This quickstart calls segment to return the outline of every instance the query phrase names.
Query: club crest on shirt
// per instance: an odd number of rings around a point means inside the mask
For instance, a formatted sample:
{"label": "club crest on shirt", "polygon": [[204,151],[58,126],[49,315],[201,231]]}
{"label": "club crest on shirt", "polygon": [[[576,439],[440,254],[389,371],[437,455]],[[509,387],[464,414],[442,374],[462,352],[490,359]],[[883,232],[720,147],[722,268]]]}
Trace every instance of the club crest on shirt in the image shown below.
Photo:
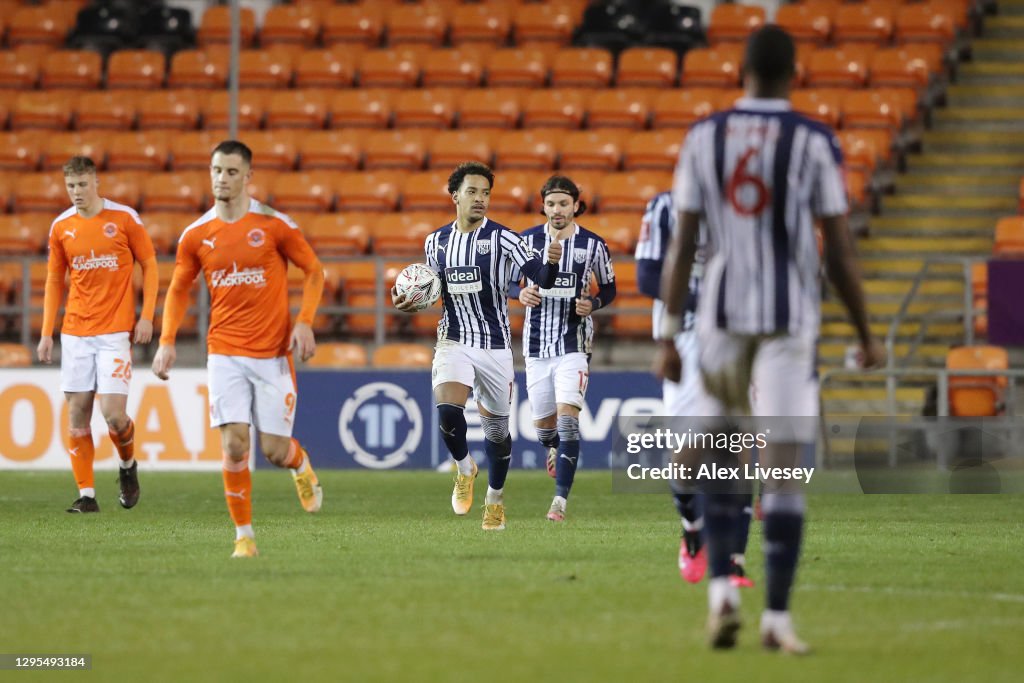
{"label": "club crest on shirt", "polygon": [[103,227],[103,234],[108,238],[113,238],[117,233],[117,227],[114,223],[108,222]]}
{"label": "club crest on shirt", "polygon": [[265,234],[263,230],[255,227],[254,229],[250,230],[247,236],[248,244],[253,247],[259,247],[263,245],[265,241]]}
{"label": "club crest on shirt", "polygon": [[477,250],[480,255],[486,255],[490,253],[491,249],[491,243],[488,241],[477,241]]}
{"label": "club crest on shirt", "polygon": [[580,264],[585,263],[587,256],[587,250],[585,249],[575,248],[573,251],[573,259],[575,263]]}

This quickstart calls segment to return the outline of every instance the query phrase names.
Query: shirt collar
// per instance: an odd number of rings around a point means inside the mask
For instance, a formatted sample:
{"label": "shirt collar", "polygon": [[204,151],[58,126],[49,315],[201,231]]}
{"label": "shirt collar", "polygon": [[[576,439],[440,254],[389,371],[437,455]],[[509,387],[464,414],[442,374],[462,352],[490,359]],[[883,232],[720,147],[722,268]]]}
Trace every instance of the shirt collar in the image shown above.
{"label": "shirt collar", "polygon": [[791,111],[792,107],[791,103],[788,99],[778,98],[763,98],[743,97],[736,101],[735,106],[736,109],[745,110],[767,112]]}

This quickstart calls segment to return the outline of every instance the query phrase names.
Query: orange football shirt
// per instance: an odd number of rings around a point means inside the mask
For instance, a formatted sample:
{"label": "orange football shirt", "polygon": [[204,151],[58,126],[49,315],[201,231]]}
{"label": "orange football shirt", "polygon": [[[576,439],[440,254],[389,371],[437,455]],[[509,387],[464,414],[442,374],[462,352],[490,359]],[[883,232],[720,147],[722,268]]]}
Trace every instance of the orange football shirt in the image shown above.
{"label": "orange football shirt", "polygon": [[49,236],[48,270],[59,275],[62,282],[66,271],[70,269],[70,286],[61,332],[77,336],[89,336],[132,331],[135,321],[135,299],[132,284],[134,263],[156,257],[153,244],[136,211],[125,205],[103,199],[103,208],[95,217],[83,218],[73,206],[60,214],[52,224]]}

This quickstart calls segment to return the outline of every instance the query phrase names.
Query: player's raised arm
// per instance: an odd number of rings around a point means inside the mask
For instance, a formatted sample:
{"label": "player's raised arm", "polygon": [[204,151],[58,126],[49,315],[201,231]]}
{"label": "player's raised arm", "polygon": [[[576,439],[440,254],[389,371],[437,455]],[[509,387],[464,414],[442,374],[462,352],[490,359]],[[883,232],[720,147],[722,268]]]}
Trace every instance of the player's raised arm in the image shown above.
{"label": "player's raised arm", "polygon": [[134,220],[128,223],[127,234],[130,248],[136,261],[140,263],[143,279],[143,294],[142,309],[134,330],[133,343],[140,344],[147,344],[152,340],[153,326],[153,321],[159,285],[158,269],[154,248],[150,237],[134,213]]}
{"label": "player's raised arm", "polygon": [[301,269],[305,274],[301,307],[291,334],[289,348],[295,350],[303,361],[307,361],[315,351],[315,338],[311,327],[323,292],[324,280],[323,266],[302,234],[297,228],[289,227],[286,231],[281,243],[281,250],[287,258]]}
{"label": "player's raised arm", "polygon": [[549,288],[553,286],[558,273],[559,263],[562,253],[562,246],[560,242],[554,241],[549,245],[543,261],[533,251],[527,241],[511,231],[503,231],[500,237],[501,246],[510,256],[515,266],[526,277],[543,288]]}
{"label": "player's raised arm", "polygon": [[40,361],[46,363],[52,363],[53,335],[57,315],[63,295],[64,282],[68,267],[68,262],[56,229],[52,226],[49,238],[49,250],[47,266],[47,275],[44,292],[44,307],[41,334],[37,349],[37,356]]}
{"label": "player's raised arm", "polygon": [[184,235],[179,242],[175,266],[165,300],[162,321],[162,327],[159,347],[153,359],[152,370],[159,378],[165,380],[176,359],[175,341],[177,332],[187,311],[189,291],[200,269],[200,265],[193,240],[190,235]]}

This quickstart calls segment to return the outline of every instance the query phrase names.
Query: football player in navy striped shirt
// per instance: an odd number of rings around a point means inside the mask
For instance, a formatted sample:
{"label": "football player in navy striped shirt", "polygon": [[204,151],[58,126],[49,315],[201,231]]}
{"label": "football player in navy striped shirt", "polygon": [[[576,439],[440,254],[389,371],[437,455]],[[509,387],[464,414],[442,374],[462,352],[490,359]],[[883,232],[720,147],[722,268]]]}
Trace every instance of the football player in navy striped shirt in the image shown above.
{"label": "football player in navy striped shirt", "polygon": [[[682,315],[702,216],[708,228],[709,250],[696,317],[700,371],[713,406],[701,415],[750,415],[749,385],[757,385],[757,415],[795,418],[782,426],[787,437],[772,436],[760,454],[762,466],[788,468],[799,462],[799,453],[814,437],[819,406],[815,351],[820,317],[819,259],[813,218],[822,219],[827,272],[847,308],[864,352],[865,368],[882,364],[885,352],[870,332],[860,277],[847,228],[847,203],[841,152],[837,138],[828,127],[792,111],[787,95],[795,72],[795,46],[789,34],[772,24],[751,34],[744,57],[745,96],[734,107],[695,124],[687,136],[675,174],[673,198],[679,228],[667,255],[660,290],[666,309],[659,331],[659,353],[654,365],[657,375],[679,382],[681,363],[673,339],[683,326]],[[760,636],[764,647],[800,655],[810,650],[797,636],[790,617],[789,600],[799,556],[805,504],[803,492],[776,480],[765,480],[762,499],[767,604],[761,619]],[[740,625],[738,589],[728,581],[731,542],[743,499],[728,490],[708,490],[704,514],[710,575],[708,633],[713,648],[734,647]]]}
{"label": "football player in navy striped shirt", "polygon": [[[513,231],[486,218],[495,176],[488,166],[469,161],[458,166],[448,178],[448,190],[456,209],[456,219],[427,236],[425,243],[426,263],[440,275],[443,310],[432,367],[432,384],[443,440],[458,465],[451,505],[456,515],[467,515],[472,505],[477,465],[469,454],[464,407],[472,389],[482,420],[489,468],[482,529],[499,530],[506,528],[503,489],[510,464],[511,444],[508,424],[514,378],[507,296],[514,269],[547,287],[554,285],[562,252],[561,243],[553,242],[543,257]],[[415,308],[393,289],[392,302],[400,311],[413,312]]]}
{"label": "football player in navy striped shirt", "polygon": [[[562,244],[562,255],[554,286],[545,289],[528,277],[517,296],[527,308],[523,336],[523,353],[526,360],[527,389],[533,420],[541,443],[548,448],[548,470],[555,470],[555,494],[546,518],[557,523],[565,520],[567,501],[577,467],[580,449],[579,414],[584,405],[594,333],[591,313],[610,304],[616,295],[614,272],[606,243],[600,236],[578,225],[574,219],[585,211],[587,205],[579,199],[580,191],[569,177],[555,175],[550,177],[540,191],[546,223],[530,228],[522,233],[535,252],[542,253],[553,244]],[[596,296],[590,296],[591,277],[596,278],[599,288]]]}

